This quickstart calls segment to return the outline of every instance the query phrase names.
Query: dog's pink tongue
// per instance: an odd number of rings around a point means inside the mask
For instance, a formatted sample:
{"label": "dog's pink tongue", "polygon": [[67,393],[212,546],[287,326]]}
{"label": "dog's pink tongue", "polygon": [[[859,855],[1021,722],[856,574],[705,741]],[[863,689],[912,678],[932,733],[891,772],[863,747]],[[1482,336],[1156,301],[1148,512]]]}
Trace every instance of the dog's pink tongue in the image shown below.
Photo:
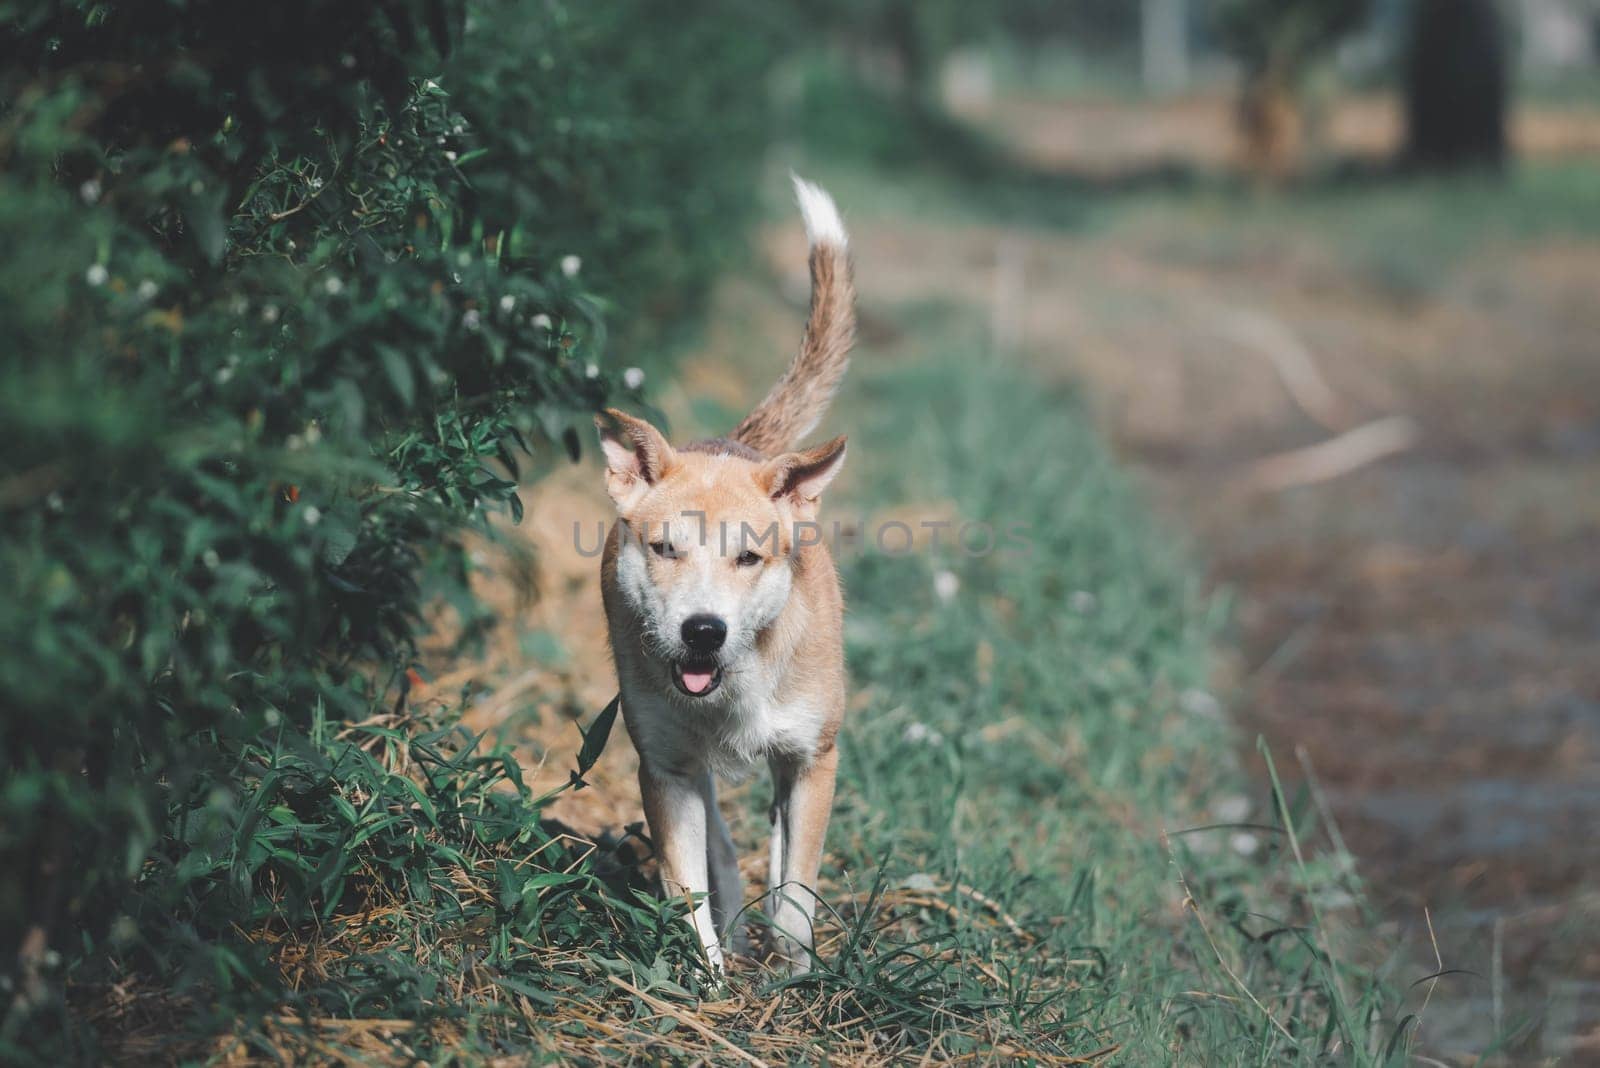
{"label": "dog's pink tongue", "polygon": [[711,685],[713,678],[713,672],[703,672],[684,670],[681,676],[684,687],[692,694],[699,694],[705,692]]}

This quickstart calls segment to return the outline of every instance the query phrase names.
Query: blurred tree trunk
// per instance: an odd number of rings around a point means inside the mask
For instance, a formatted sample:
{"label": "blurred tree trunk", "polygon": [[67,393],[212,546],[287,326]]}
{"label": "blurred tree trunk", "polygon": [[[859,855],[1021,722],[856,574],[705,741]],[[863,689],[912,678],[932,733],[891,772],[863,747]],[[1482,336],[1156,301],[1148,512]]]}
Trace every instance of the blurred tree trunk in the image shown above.
{"label": "blurred tree trunk", "polygon": [[1293,172],[1297,164],[1302,136],[1302,122],[1299,98],[1286,63],[1274,58],[1245,76],[1238,104],[1237,118],[1243,142],[1245,168],[1258,179],[1273,183],[1284,182]]}
{"label": "blurred tree trunk", "polygon": [[1507,155],[1506,117],[1508,91],[1505,31],[1493,0],[1413,0],[1406,69],[1407,161],[1430,170],[1502,165]]}
{"label": "blurred tree trunk", "polygon": [[929,39],[924,13],[919,12],[917,0],[895,0],[886,6],[884,13],[885,35],[900,66],[907,100],[916,108],[927,108],[933,99],[939,58]]}
{"label": "blurred tree trunk", "polygon": [[1147,92],[1158,95],[1178,92],[1186,88],[1189,80],[1188,21],[1187,0],[1141,0],[1141,40],[1143,81]]}

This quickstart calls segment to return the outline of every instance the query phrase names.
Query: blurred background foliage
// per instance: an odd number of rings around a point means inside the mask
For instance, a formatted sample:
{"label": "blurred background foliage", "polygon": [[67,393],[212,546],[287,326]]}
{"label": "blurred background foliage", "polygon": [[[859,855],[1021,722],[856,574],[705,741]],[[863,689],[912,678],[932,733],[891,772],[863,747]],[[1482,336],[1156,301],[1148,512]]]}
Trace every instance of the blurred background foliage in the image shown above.
{"label": "blurred background foliage", "polygon": [[[697,328],[711,282],[742,256],[771,145],[785,139],[879,162],[941,162],[987,176],[1013,164],[947,110],[960,51],[985,48],[1039,78],[1063,41],[1083,67],[1142,69],[1138,92],[1179,87],[1202,55],[1229,64],[1250,165],[1270,180],[1293,174],[1309,89],[1328,70],[1405,72],[1412,162],[1451,168],[1501,160],[1509,45],[1493,6],[1354,0],[1073,0],[910,0],[574,4],[551,0],[285,0],[248,11],[214,0],[0,2],[0,329],[0,567],[8,595],[0,603],[0,1055],[94,1059],[93,1036],[65,1027],[64,977],[85,988],[144,971],[175,978],[220,1028],[244,1002],[210,1007],[208,993],[230,991],[267,1012],[288,997],[242,928],[288,932],[340,912],[392,906],[437,933],[472,923],[494,929],[495,962],[520,997],[560,983],[560,966],[529,959],[528,947],[597,946],[656,964],[685,937],[653,901],[598,873],[537,823],[539,808],[509,756],[407,706],[428,607],[445,600],[470,614],[468,532],[492,536],[491,515],[521,519],[517,483],[582,450],[590,413],[606,402],[643,400],[621,363],[661,367]],[[441,1011],[432,995],[449,963],[420,964],[395,927],[395,945],[345,961],[345,979],[295,996],[353,1016]],[[1347,54],[1374,23],[1406,23],[1395,51],[1372,62]],[[487,865],[496,880],[483,899],[457,891]],[[1476,72],[1469,100],[1449,94],[1463,65]]]}
{"label": "blurred background foliage", "polygon": [[[0,158],[1,322],[9,339],[0,369],[0,544],[4,787],[0,807],[0,953],[5,961],[3,1045],[42,1035],[40,1015],[60,1011],[58,976],[109,951],[226,983],[231,964],[190,954],[267,909],[308,916],[342,896],[352,830],[316,844],[329,789],[362,754],[313,723],[407,717],[408,674],[425,605],[463,594],[471,566],[457,539],[499,510],[520,518],[518,471],[579,450],[590,412],[625,390],[602,358],[605,309],[622,309],[632,344],[653,345],[687,318],[752,202],[765,98],[739,90],[762,68],[764,33],[710,17],[675,35],[658,6],[444,2],[273,4],[244,18],[234,4],[170,1],[153,4],[64,3],[0,5]],[[373,812],[437,839],[434,805],[404,775],[377,774],[367,800]],[[429,876],[401,868],[375,877],[426,898]],[[292,823],[295,849],[274,850],[263,820]],[[713,98],[723,101],[717,125],[691,121]],[[528,808],[507,833],[537,834]]]}

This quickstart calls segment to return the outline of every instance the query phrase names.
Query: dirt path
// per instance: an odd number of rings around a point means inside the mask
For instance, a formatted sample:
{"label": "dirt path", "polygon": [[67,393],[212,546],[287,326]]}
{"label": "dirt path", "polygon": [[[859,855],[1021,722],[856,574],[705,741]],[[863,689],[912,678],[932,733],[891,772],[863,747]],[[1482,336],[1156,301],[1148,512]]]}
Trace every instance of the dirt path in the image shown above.
{"label": "dirt path", "polygon": [[[959,236],[927,230],[899,240],[919,263],[950,262],[935,249],[944,241],[1023,242],[1020,346],[1086,385],[1122,451],[1146,472],[1168,510],[1198,538],[1215,582],[1237,596],[1237,707],[1248,735],[1263,734],[1284,766],[1304,751],[1390,927],[1419,958],[1432,954],[1422,911],[1430,908],[1447,966],[1477,973],[1438,987],[1428,1029],[1437,1050],[1481,1048],[1496,1029],[1522,1027],[1527,1053],[1600,1056],[1600,732],[1600,301],[1600,242],[1572,238],[1495,242],[1460,261],[1441,263],[1424,288],[1398,297],[1377,273],[1329,251],[1326,229],[1290,224],[1265,236],[1230,233],[1251,211],[1166,206],[1126,209],[1119,224],[1085,239],[1024,232]],[[1415,421],[1417,446],[1341,479],[1276,493],[1243,491],[1253,461],[1395,413]],[[1104,114],[1039,116],[1032,105],[1000,122],[1044,161],[1093,143]],[[1283,372],[1306,359],[1323,374],[1334,398],[1331,419],[1292,400]],[[1593,151],[1594,117],[1558,138],[1560,150]],[[1531,118],[1518,128],[1535,141],[1560,123]]]}
{"label": "dirt path", "polygon": [[[1522,1049],[1553,1055],[1600,1050],[1600,837],[1589,833],[1600,812],[1600,468],[1600,241],[1509,242],[1441,269],[1425,288],[1398,296],[1380,268],[1329,249],[1326,225],[1234,233],[1237,210],[1163,200],[1118,207],[1116,224],[1084,234],[967,221],[982,214],[857,210],[850,218],[868,330],[873,308],[953,300],[997,309],[996,334],[1036,360],[1041,376],[1079,380],[1121,452],[1145,473],[1178,530],[1192,534],[1216,584],[1236,597],[1237,654],[1228,671],[1246,738],[1264,735],[1283,767],[1305,752],[1385,919],[1379,941],[1431,964],[1423,908],[1431,910],[1446,966],[1476,973],[1441,984],[1432,1001],[1427,1035],[1435,1052],[1480,1048],[1495,1029],[1526,1021]],[[526,605],[503,577],[487,579],[488,597],[520,622],[483,663],[435,685],[440,693],[479,686],[474,727],[512,726],[541,789],[563,780],[579,741],[574,718],[586,720],[611,694],[592,560],[574,549],[572,521],[586,531],[609,517],[594,471],[587,466],[542,483],[524,536],[538,545],[541,599]],[[735,409],[775,372],[792,344],[798,310],[780,294],[805,290],[795,235],[780,227],[767,236],[767,273],[725,284],[707,346],[660,399],[680,430],[693,431],[706,398]],[[1251,492],[1252,463],[1368,420],[1399,414],[1416,423],[1416,447],[1341,479],[1281,492]],[[639,821],[632,753],[619,730],[587,790],[563,798],[553,814],[591,835]],[[1036,156],[1095,139],[1062,115],[1030,119],[1015,113],[999,127],[1039,138]],[[1332,404],[1311,414],[1285,387],[1284,369],[1307,359],[1325,379]],[[528,641],[562,650],[564,670],[527,676]],[[560,696],[529,708],[529,693]]]}

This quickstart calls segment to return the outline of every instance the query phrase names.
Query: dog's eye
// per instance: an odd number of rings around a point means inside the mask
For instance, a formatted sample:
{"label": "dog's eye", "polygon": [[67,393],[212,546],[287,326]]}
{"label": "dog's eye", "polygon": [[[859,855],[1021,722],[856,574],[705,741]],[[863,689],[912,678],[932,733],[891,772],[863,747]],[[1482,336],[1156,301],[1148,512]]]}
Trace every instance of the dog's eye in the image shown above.
{"label": "dog's eye", "polygon": [[673,546],[669,543],[662,541],[650,542],[650,548],[658,557],[669,558],[676,556]]}
{"label": "dog's eye", "polygon": [[748,567],[757,565],[762,562],[762,557],[758,553],[748,550],[741,553],[736,560],[737,566],[742,567]]}

